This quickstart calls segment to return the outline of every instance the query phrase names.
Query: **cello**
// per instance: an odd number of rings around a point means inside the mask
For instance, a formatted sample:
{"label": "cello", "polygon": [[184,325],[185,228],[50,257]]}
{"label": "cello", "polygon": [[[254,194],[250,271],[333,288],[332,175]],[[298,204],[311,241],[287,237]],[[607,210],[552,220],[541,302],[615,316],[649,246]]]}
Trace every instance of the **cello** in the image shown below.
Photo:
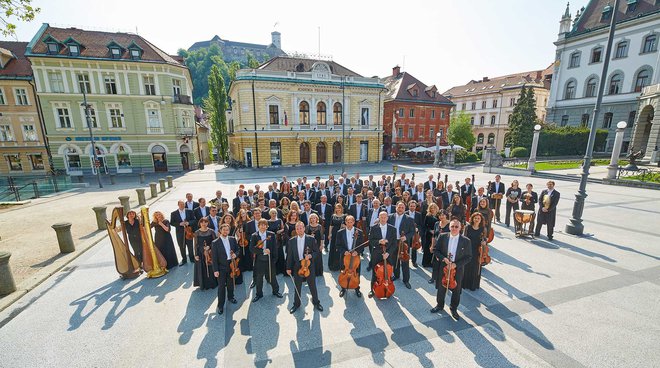
{"label": "cello", "polygon": [[[391,278],[393,271],[392,265],[388,263],[386,258],[384,257],[383,262],[379,263],[374,267],[374,271],[376,276],[376,281],[373,286],[374,295],[378,298],[382,299],[388,298],[395,293],[395,287],[393,282]],[[387,253],[386,252],[386,244],[381,245],[383,254]]]}
{"label": "cello", "polygon": [[[351,249],[348,254],[343,257],[344,266],[340,273],[338,277],[338,281],[339,285],[345,289],[358,289],[360,281],[359,275],[357,269],[360,265],[360,255],[358,254],[354,256],[352,253],[361,247],[369,243],[368,241],[360,245]],[[358,237],[354,237],[353,241],[354,245]]]}

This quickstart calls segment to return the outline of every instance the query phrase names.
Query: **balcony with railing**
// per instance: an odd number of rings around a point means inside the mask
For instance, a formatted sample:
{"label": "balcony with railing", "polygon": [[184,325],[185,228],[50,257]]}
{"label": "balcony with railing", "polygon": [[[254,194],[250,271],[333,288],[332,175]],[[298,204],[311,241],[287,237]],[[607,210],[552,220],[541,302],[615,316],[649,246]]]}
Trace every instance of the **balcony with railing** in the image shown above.
{"label": "balcony with railing", "polygon": [[164,130],[162,126],[147,126],[147,134],[164,134]]}
{"label": "balcony with railing", "polygon": [[193,101],[191,96],[183,95],[174,95],[173,98],[173,103],[180,104],[193,105]]}
{"label": "balcony with railing", "polygon": [[195,132],[195,131],[194,127],[176,127],[176,133],[177,137],[193,137]]}

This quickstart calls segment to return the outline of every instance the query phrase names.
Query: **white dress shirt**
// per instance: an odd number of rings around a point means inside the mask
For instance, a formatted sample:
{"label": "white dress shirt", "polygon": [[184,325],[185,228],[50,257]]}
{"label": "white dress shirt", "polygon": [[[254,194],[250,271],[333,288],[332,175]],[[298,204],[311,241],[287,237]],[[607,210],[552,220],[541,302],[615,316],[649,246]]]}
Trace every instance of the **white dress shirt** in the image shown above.
{"label": "white dress shirt", "polygon": [[231,250],[230,243],[228,237],[223,237],[221,236],[220,238],[224,246],[225,251],[227,256],[227,260],[231,260]]}
{"label": "white dress shirt", "polygon": [[207,216],[206,211],[206,207],[201,207],[200,205],[200,212],[202,215],[202,217],[206,217]]}
{"label": "white dress shirt", "polygon": [[387,239],[387,224],[384,225],[380,224],[381,236],[382,234],[382,239]]}
{"label": "white dress shirt", "polygon": [[186,213],[185,209],[183,210],[179,210],[179,212],[182,222],[185,221],[186,221]]}
{"label": "white dress shirt", "polygon": [[450,256],[449,258],[451,262],[455,261],[458,244],[459,240],[460,234],[455,236],[450,235],[448,245],[448,253]]}
{"label": "white dress shirt", "polygon": [[354,227],[349,230],[348,228],[344,229],[346,230],[346,234],[347,246],[349,250],[352,250],[353,248],[354,237],[355,227]]}
{"label": "white dress shirt", "polygon": [[403,215],[395,214],[395,226],[397,233],[397,241],[400,237],[400,225],[402,221],[403,217]]}
{"label": "white dress shirt", "polygon": [[193,208],[194,202],[190,201],[192,202],[186,202],[186,206],[189,210],[193,210]]}
{"label": "white dress shirt", "polygon": [[261,239],[261,240],[265,242],[267,237],[267,232],[261,233],[259,230],[259,235]]}
{"label": "white dress shirt", "polygon": [[297,236],[297,246],[299,258],[299,260],[302,260],[304,257],[304,251],[305,239],[305,235],[301,235],[303,236]]}

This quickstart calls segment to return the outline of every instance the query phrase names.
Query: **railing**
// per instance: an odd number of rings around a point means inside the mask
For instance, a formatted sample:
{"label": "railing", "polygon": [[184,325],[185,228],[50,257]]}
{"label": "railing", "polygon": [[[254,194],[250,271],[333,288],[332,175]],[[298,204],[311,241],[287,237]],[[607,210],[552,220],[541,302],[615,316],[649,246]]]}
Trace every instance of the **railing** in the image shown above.
{"label": "railing", "polygon": [[163,134],[164,132],[164,130],[162,126],[158,127],[147,127],[147,134]]}
{"label": "railing", "polygon": [[644,168],[630,169],[620,166],[617,170],[617,179],[626,178],[630,180],[638,180],[642,182],[651,181],[657,176],[660,175],[660,171],[655,171],[651,169]]}
{"label": "railing", "polygon": [[173,98],[173,103],[181,104],[192,105],[193,103],[192,97],[191,96],[183,95],[174,95]]}
{"label": "railing", "polygon": [[44,176],[18,176],[0,177],[0,201],[18,201],[26,199],[38,198],[42,196],[58,192],[72,187],[69,176],[65,175],[48,175]]}
{"label": "railing", "polygon": [[179,137],[190,137],[194,136],[194,128],[192,127],[177,127],[176,130],[176,135]]}

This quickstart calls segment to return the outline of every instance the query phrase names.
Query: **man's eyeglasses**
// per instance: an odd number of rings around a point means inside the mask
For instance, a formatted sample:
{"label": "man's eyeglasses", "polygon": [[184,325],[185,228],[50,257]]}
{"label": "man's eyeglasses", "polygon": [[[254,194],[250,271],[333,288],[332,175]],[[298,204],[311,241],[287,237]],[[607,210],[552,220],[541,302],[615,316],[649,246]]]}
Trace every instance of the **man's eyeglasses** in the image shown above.
{"label": "man's eyeglasses", "polygon": [[460,228],[460,226],[454,225],[455,226],[450,226],[450,228]]}

